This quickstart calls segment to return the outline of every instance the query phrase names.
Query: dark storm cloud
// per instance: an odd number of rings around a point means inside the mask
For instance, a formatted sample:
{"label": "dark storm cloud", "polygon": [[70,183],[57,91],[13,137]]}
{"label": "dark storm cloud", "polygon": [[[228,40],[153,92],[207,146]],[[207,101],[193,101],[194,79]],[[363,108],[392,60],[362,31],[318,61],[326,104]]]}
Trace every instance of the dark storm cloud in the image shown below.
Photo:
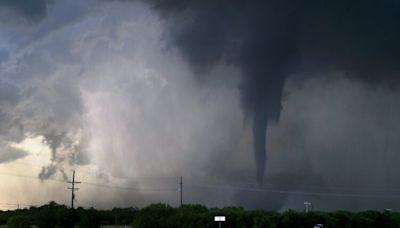
{"label": "dark storm cloud", "polygon": [[[0,135],[0,139],[6,140],[19,141],[24,137],[22,135],[23,127],[20,123],[20,121],[17,117],[13,115],[12,110],[18,102],[20,98],[20,91],[18,87],[10,83],[0,80]],[[17,152],[20,156],[22,154]]]}
{"label": "dark storm cloud", "polygon": [[[266,155],[265,147],[266,139],[266,131],[268,124],[279,120],[281,110],[282,92],[286,80],[291,74],[302,75],[312,72],[346,71],[350,77],[375,82],[391,82],[396,80],[399,69],[397,62],[399,60],[400,46],[398,42],[400,35],[396,22],[400,19],[399,4],[389,0],[385,1],[302,1],[286,0],[282,1],[268,0],[242,1],[238,0],[230,1],[192,1],[177,0],[171,1],[149,0],[150,4],[169,22],[167,32],[170,36],[172,42],[178,46],[201,80],[201,76],[222,61],[238,66],[242,70],[243,77],[239,87],[241,94],[241,104],[246,117],[252,120],[253,127],[255,158],[257,166],[257,177],[261,184],[264,175]],[[2,1],[0,5],[16,11],[28,18],[37,20],[45,17],[48,2],[42,1]],[[61,135],[53,135],[51,131],[45,139],[52,149],[53,157],[60,143],[54,139]]]}
{"label": "dark storm cloud", "polygon": [[[165,17],[172,20],[171,31],[174,41],[182,50],[192,64],[203,69],[214,65],[223,58],[234,64],[256,70],[269,69],[287,72],[298,72],[300,67],[317,67],[321,68],[334,67],[359,73],[361,77],[379,77],[375,73],[387,73],[399,70],[396,62],[399,58],[400,45],[397,41],[400,37],[400,32],[398,27],[400,4],[390,0],[378,1],[295,1],[290,0],[280,1],[269,0],[265,1],[185,1],[181,0],[171,1],[155,0],[151,1],[155,9],[161,11]],[[284,69],[291,59],[296,67]],[[311,61],[313,66],[306,65]]]}
{"label": "dark storm cloud", "polygon": [[60,173],[64,181],[67,181],[68,179],[68,178],[63,168],[61,167],[56,163],[52,163],[48,165],[43,167],[42,168],[42,169],[38,176],[39,179],[41,180],[45,180],[50,178],[54,176],[55,174]]}
{"label": "dark storm cloud", "polygon": [[[52,153],[49,163],[42,168],[39,177],[45,179],[60,176],[66,179],[65,171],[69,166],[90,164],[102,171],[111,184],[116,177],[134,178],[149,175],[184,176],[187,187],[192,182],[200,184],[200,179],[231,182],[244,187],[243,181],[254,181],[253,158],[246,153],[254,146],[257,169],[257,179],[267,188],[287,190],[286,194],[233,189],[217,191],[194,188],[184,193],[189,202],[220,206],[234,203],[248,207],[279,209],[285,204],[303,206],[303,197],[293,197],[290,191],[316,191],[305,188],[311,185],[326,187],[320,192],[329,192],[332,185],[346,185],[360,191],[375,176],[373,184],[382,185],[382,167],[370,162],[357,162],[374,156],[381,142],[371,140],[370,135],[378,137],[387,127],[378,125],[379,119],[388,120],[389,110],[383,114],[378,103],[394,96],[385,88],[380,97],[371,89],[371,85],[396,84],[398,72],[399,35],[397,27],[399,4],[392,1],[332,1],[256,0],[252,1],[204,0],[143,0],[153,6],[126,3],[135,1],[58,0],[47,9],[44,1],[36,1],[37,7],[17,1],[0,2],[0,11],[19,16],[16,23],[5,24],[6,29],[0,29],[0,77],[5,80],[0,82],[0,139],[10,143],[19,143],[25,137],[41,137]],[[89,194],[94,203],[104,196],[94,187]],[[313,77],[331,79],[332,88],[322,83],[312,83]],[[252,131],[241,125],[243,112],[245,119],[252,123]],[[41,23],[19,26],[20,18]],[[367,85],[360,90],[368,95],[359,97],[357,84]],[[130,202],[131,193],[121,196],[121,202]],[[337,74],[346,78],[343,85],[337,82]],[[393,153],[400,147],[389,140]],[[395,142],[399,130],[389,133]],[[188,71],[182,58],[192,67],[193,72]],[[362,108],[346,110],[358,103]],[[177,55],[172,44],[176,45],[181,55]],[[249,188],[260,190],[255,182]],[[165,41],[172,47],[165,51]],[[241,100],[242,114],[236,100]],[[395,168],[396,158],[393,154],[392,164]],[[366,133],[358,135],[357,128]],[[270,125],[279,120],[279,126]],[[159,194],[156,199],[166,200]],[[374,96],[380,99],[369,102]],[[359,167],[364,174],[356,173]],[[269,162],[266,167],[267,149]],[[152,10],[160,13],[158,18]],[[171,203],[177,198],[173,194]],[[194,71],[196,80],[191,79]]]}
{"label": "dark storm cloud", "polygon": [[55,161],[56,157],[56,154],[57,150],[61,145],[65,137],[65,133],[57,133],[53,131],[43,135],[44,137],[44,138],[43,142],[50,146],[52,157],[51,155],[51,160],[54,161]]}
{"label": "dark storm cloud", "polygon": [[400,31],[398,28],[398,22],[400,19],[400,5],[394,1],[333,1],[329,2],[317,1],[304,9],[301,22],[298,27],[299,35],[299,49],[304,57],[303,61],[306,61],[311,64],[313,68],[323,69],[322,68],[345,70],[349,71],[351,75],[361,79],[369,80],[375,82],[393,80],[397,79],[400,68],[397,63],[400,58],[400,45],[397,41],[400,37]]}
{"label": "dark storm cloud", "polygon": [[1,146],[0,153],[0,163],[4,163],[13,161],[24,157],[28,155],[28,154],[26,151],[8,146],[3,143],[1,143],[0,146]]}
{"label": "dark storm cloud", "polygon": [[19,99],[19,89],[14,85],[6,82],[0,81],[0,104],[4,105],[8,104],[9,105],[15,104]]}
{"label": "dark storm cloud", "polygon": [[0,8],[4,7],[11,10],[16,12],[23,17],[29,20],[34,20],[34,21],[42,19],[46,16],[47,12],[47,1],[45,0],[3,0],[1,1],[0,2]]}
{"label": "dark storm cloud", "polygon": [[281,110],[282,90],[288,76],[292,74],[300,75],[339,71],[349,72],[347,76],[374,83],[379,82],[390,83],[398,79],[400,52],[398,21],[400,21],[399,4],[392,1],[296,1],[292,0],[278,1],[272,0],[264,1],[185,1],[181,0],[171,1],[156,0],[150,1],[154,8],[160,12],[162,16],[171,22],[169,32],[173,43],[177,45],[195,71],[200,75],[222,61],[241,67],[243,78],[240,86],[242,106],[246,116],[253,119],[254,146],[258,181],[262,183],[265,167],[265,147],[266,129],[269,122],[279,120]]}

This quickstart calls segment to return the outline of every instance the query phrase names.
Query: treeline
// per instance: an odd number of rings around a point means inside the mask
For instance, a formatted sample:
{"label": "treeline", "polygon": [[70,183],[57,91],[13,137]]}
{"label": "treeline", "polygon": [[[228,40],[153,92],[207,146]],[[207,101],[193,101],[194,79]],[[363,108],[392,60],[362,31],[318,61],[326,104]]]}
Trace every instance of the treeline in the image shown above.
{"label": "treeline", "polygon": [[131,225],[134,227],[218,227],[218,225],[214,220],[214,216],[222,215],[226,217],[226,221],[222,223],[222,227],[249,227],[294,228],[298,227],[311,228],[318,224],[323,224],[323,227],[339,227],[344,228],[349,227],[358,227],[362,228],[371,227],[385,227],[389,228],[400,227],[400,212],[383,212],[375,211],[353,212],[344,211],[326,212],[313,211],[308,213],[290,210],[282,213],[259,210],[245,210],[241,207],[209,208],[199,205],[186,205],[180,208],[176,208],[163,204],[153,204],[142,209],[132,208],[105,210],[100,210],[79,208],[72,210],[63,205],[52,202],[40,207],[32,207],[28,209],[21,209],[13,211],[6,211],[0,212],[0,224],[7,225],[7,227],[29,227],[29,225],[35,225],[38,227],[50,228],[57,227],[72,227],[75,225],[86,228],[99,227],[102,225]]}
{"label": "treeline", "polygon": [[111,210],[97,210],[93,208],[86,209],[79,207],[73,210],[64,205],[61,205],[51,201],[50,203],[39,207],[31,207],[28,209],[20,209],[12,211],[0,211],[0,225],[6,225],[11,228],[17,228],[30,227],[30,224],[40,228],[55,228],[74,227],[74,225],[87,228],[97,228],[102,225],[121,224],[127,225],[132,223],[133,219],[139,210],[136,208],[115,208]]}

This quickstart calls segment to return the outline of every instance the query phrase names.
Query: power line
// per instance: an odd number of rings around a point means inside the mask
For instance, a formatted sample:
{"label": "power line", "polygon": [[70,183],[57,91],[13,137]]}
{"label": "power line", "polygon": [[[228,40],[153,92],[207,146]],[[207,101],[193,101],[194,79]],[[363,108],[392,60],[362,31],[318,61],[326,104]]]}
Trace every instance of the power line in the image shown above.
{"label": "power line", "polygon": [[[307,186],[307,190],[312,191],[316,191],[320,190],[323,191],[327,189],[332,190],[339,190],[337,191],[346,190],[354,190],[356,191],[360,189],[355,187],[350,187],[335,185],[334,186],[330,185],[329,187],[325,186],[312,185],[308,184]],[[363,186],[363,190],[367,190],[370,192],[400,192],[400,188],[397,188],[392,186],[389,188],[385,187],[369,186]],[[258,185],[258,183],[253,181],[243,182],[227,182],[225,181],[221,182],[213,182],[214,185],[218,184],[227,185],[231,185],[250,186],[250,188],[256,188]],[[44,180],[51,180],[61,182],[65,182],[65,180],[61,179],[50,178],[42,179],[35,177],[23,175],[6,173],[0,173],[0,175],[14,176],[28,178]],[[135,180],[140,182],[143,180],[145,181],[151,179],[159,180],[160,179],[174,179],[178,177],[148,177],[146,178],[134,178]],[[112,186],[103,184],[93,183],[87,183],[85,184],[96,185],[102,187],[122,189],[129,189],[136,190],[135,188],[128,188],[117,186]],[[269,184],[266,182],[263,186],[268,186],[274,188],[290,189],[294,186],[277,185],[273,184]],[[43,167],[43,165],[25,162],[15,161],[13,163],[39,167]],[[79,170],[79,171],[87,174],[96,175],[97,171],[89,171]],[[69,170],[73,171],[74,170],[69,168],[64,170]],[[143,188],[136,188],[139,190],[143,190]],[[153,191],[151,188],[149,191]]]}
{"label": "power line", "polygon": [[[259,184],[258,182],[230,182],[222,181],[224,182],[216,181],[196,181],[196,185],[207,185],[212,184],[210,185],[227,186],[244,186],[250,188],[258,188]],[[315,191],[321,190],[322,191],[326,190],[325,191],[334,189],[339,191],[340,190],[349,190],[347,191],[354,190],[360,190],[360,187],[352,187],[348,186],[348,187],[336,185],[334,186],[312,185],[308,184],[304,187],[309,191],[313,191],[311,189]],[[371,192],[373,191],[378,192],[380,191],[385,192],[400,192],[400,188],[396,188],[392,187],[389,189],[383,187],[369,186],[362,186],[362,190],[367,190]],[[296,185],[284,185],[278,184],[264,183],[263,186],[265,187],[285,189],[290,189],[297,188]]]}
{"label": "power line", "polygon": [[[388,198],[386,199],[400,198],[400,194],[368,194],[350,193],[328,192],[299,191],[283,189],[265,188],[250,187],[246,187],[230,185],[226,185],[205,183],[198,184],[186,183],[186,187],[198,188],[231,189],[250,191],[257,192],[265,192],[281,194],[310,195],[318,196],[337,197],[345,197],[368,198]],[[156,192],[175,192],[181,189],[177,187],[155,188],[131,187],[127,186],[123,186],[111,185],[99,183],[85,182],[83,181],[79,183],[94,186],[113,189],[130,190]],[[0,175],[11,176],[23,178],[36,179],[43,181],[47,180],[65,183],[65,180],[51,178],[47,179],[41,179],[37,177],[33,176],[22,175],[9,173],[0,173]],[[356,188],[343,188],[348,189],[357,190]],[[183,191],[183,185],[182,187],[182,193]]]}
{"label": "power line", "polygon": [[2,211],[4,209],[13,209],[11,210],[17,209],[21,209],[21,207],[23,208],[30,207],[34,207],[37,205],[28,204],[12,203],[0,203],[0,208],[3,208],[0,211]]}
{"label": "power line", "polygon": [[321,196],[342,197],[349,197],[370,198],[386,198],[390,199],[395,198],[400,198],[400,194],[383,195],[373,194],[340,193],[328,192],[313,192],[299,191],[285,190],[275,189],[255,188],[243,187],[235,186],[231,186],[209,185],[205,185],[187,184],[185,185],[191,187],[212,188],[230,189],[243,190],[257,192],[266,192],[270,193],[287,194],[308,195]]}
{"label": "power line", "polygon": [[162,191],[174,191],[174,192],[178,191],[178,188],[152,188],[134,187],[128,187],[112,185],[108,185],[104,184],[87,182],[82,182],[82,184],[84,184],[96,186],[100,187],[117,189],[128,190],[146,191],[153,191],[157,192]]}
{"label": "power line", "polygon": [[22,178],[35,179],[43,181],[48,181],[46,180],[60,182],[64,182],[66,181],[62,179],[50,178],[42,179],[36,176],[32,176],[16,174],[8,173],[0,173],[0,175],[7,176],[11,176],[18,177]]}
{"label": "power line", "polygon": [[[110,185],[106,184],[89,182],[87,182],[83,181],[78,183],[83,184],[95,186],[107,188],[117,189],[128,190],[147,191],[178,191],[178,187],[160,188],[152,188],[134,187],[130,187],[114,185]],[[10,176],[22,178],[33,179],[43,181],[53,181],[63,183],[72,183],[62,179],[50,178],[42,179],[36,176],[32,176],[16,174],[8,173],[0,173],[0,175],[6,176]]]}

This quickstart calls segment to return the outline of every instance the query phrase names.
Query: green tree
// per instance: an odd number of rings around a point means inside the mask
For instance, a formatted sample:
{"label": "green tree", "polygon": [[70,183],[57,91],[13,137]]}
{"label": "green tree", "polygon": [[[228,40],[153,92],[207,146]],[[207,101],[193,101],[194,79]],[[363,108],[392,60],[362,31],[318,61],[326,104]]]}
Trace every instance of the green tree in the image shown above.
{"label": "green tree", "polygon": [[30,217],[21,215],[15,215],[11,217],[10,217],[7,222],[7,227],[10,228],[28,228],[30,227],[30,223],[31,221]]}
{"label": "green tree", "polygon": [[176,214],[176,209],[175,209],[168,205],[159,203],[160,204],[153,204],[149,206],[142,209],[135,217],[133,223],[133,227],[146,227],[151,228],[155,227],[166,228],[171,227],[176,227],[176,225],[171,222],[171,220],[172,216]]}

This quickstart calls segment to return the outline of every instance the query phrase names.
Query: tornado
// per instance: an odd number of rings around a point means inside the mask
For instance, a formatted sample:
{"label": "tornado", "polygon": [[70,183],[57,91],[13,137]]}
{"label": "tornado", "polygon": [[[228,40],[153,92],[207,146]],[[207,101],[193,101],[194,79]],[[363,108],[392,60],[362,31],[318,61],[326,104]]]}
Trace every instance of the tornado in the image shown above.
{"label": "tornado", "polygon": [[256,168],[257,180],[260,186],[262,186],[266,167],[266,159],[267,155],[266,148],[266,136],[268,121],[267,117],[263,111],[259,111],[254,114],[253,123],[253,131],[254,149],[254,153],[256,165]]}
{"label": "tornado", "polygon": [[238,0],[207,0],[197,1],[177,0],[173,1],[147,0],[160,15],[162,19],[166,19],[169,41],[178,47],[182,55],[200,78],[208,74],[203,74],[222,62],[236,66],[242,73],[242,78],[239,86],[241,103],[245,118],[252,121],[256,177],[260,186],[266,169],[267,159],[266,140],[268,124],[279,121],[282,105],[282,93],[287,79],[292,76],[298,83],[309,77],[330,77],[331,73],[346,72],[347,77],[374,85],[386,84],[392,86],[399,83],[399,71],[400,33],[396,22],[400,20],[400,4],[395,1],[386,0],[378,1],[347,1],[261,0],[248,1]]}

